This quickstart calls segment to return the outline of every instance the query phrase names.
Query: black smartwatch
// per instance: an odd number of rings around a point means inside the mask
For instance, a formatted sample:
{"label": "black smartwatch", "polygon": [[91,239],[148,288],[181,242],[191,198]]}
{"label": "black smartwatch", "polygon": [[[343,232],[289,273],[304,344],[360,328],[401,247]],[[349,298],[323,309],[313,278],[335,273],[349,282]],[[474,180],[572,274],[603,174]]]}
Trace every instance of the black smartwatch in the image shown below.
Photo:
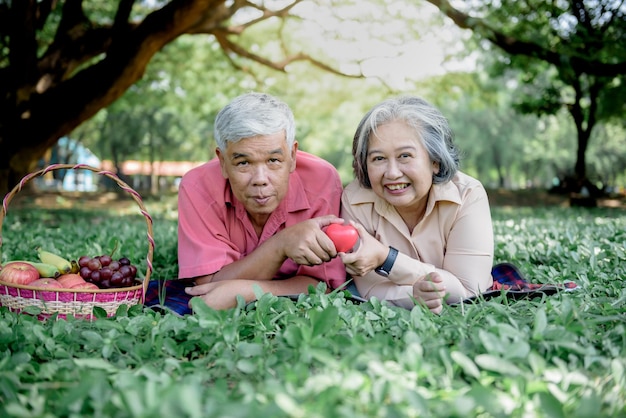
{"label": "black smartwatch", "polygon": [[388,277],[394,264],[398,254],[398,250],[390,246],[388,255],[383,264],[375,269],[376,273],[384,277]]}

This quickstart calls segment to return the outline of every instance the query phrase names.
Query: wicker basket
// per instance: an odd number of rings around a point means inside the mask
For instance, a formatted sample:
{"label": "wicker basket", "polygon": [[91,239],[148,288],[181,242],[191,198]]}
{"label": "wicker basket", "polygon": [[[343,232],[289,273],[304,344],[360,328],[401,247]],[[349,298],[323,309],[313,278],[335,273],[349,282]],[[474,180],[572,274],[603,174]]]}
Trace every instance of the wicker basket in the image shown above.
{"label": "wicker basket", "polygon": [[143,280],[137,280],[137,284],[129,287],[93,290],[56,289],[52,290],[23,285],[0,282],[0,306],[4,306],[15,312],[22,312],[25,308],[33,306],[41,309],[40,319],[44,319],[57,314],[57,318],[65,318],[70,314],[79,318],[93,319],[93,308],[98,307],[104,309],[108,316],[113,316],[121,305],[134,305],[143,303],[148,282],[153,269],[152,261],[154,246],[152,219],[147,212],[139,194],[120,179],[113,173],[82,164],[73,165],[69,164],[54,164],[25,176],[4,198],[0,215],[0,251],[2,244],[2,238],[1,234],[3,221],[6,215],[8,205],[16,194],[21,190],[26,183],[37,177],[42,176],[49,172],[62,169],[89,170],[113,180],[134,199],[146,221],[148,246],[147,263],[147,269]]}

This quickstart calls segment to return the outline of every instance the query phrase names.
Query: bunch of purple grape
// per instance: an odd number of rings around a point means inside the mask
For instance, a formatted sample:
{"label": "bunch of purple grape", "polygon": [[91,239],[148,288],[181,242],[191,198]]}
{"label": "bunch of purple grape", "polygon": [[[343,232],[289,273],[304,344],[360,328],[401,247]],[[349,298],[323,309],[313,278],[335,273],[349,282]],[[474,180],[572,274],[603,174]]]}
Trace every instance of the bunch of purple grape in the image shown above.
{"label": "bunch of purple grape", "polygon": [[86,281],[96,284],[99,288],[104,289],[134,286],[137,272],[136,266],[132,265],[129,259],[125,257],[119,258],[117,261],[108,255],[103,255],[92,257],[84,255],[78,259],[79,271],[80,276]]}

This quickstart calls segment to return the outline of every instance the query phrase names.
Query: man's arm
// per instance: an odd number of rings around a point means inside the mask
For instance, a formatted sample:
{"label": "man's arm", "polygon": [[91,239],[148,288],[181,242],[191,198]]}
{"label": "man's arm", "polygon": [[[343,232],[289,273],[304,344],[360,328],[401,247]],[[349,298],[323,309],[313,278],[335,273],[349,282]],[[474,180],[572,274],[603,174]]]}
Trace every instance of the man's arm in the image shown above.
{"label": "man's arm", "polygon": [[277,296],[293,295],[307,292],[310,285],[315,287],[319,283],[316,279],[306,276],[296,276],[291,278],[283,280],[256,280],[236,279],[213,282],[186,288],[186,291],[189,295],[201,297],[209,307],[216,309],[227,309],[235,307],[237,303],[236,296],[241,295],[247,303],[254,301],[256,297],[254,290],[256,284],[265,293],[271,293]]}
{"label": "man's arm", "polygon": [[311,266],[318,265],[329,261],[337,255],[334,245],[328,236],[323,232],[322,228],[333,223],[342,223],[341,219],[333,215],[329,215],[308,220],[289,227],[279,232],[265,241],[251,253],[241,259],[224,266],[216,273],[195,278],[195,284],[202,284],[229,280],[244,279],[267,281],[272,280],[286,259],[289,258],[297,264]]}

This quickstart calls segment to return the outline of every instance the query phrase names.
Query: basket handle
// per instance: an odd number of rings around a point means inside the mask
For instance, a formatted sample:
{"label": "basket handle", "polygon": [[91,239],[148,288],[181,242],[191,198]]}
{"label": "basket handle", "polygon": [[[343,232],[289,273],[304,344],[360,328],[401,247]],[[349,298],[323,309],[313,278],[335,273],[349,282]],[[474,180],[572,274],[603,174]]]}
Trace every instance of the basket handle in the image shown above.
{"label": "basket handle", "polygon": [[147,211],[140,195],[126,183],[120,179],[117,175],[109,171],[104,171],[94,167],[84,164],[52,164],[38,171],[26,175],[21,180],[4,198],[2,204],[2,209],[0,212],[0,254],[1,256],[2,237],[1,232],[4,219],[6,215],[8,206],[16,194],[23,189],[24,185],[33,179],[42,176],[51,171],[62,169],[75,169],[73,170],[83,169],[91,171],[99,175],[109,178],[117,183],[119,187],[130,195],[139,207],[141,214],[145,217],[147,228],[148,249],[146,274],[143,283],[144,295],[153,270],[152,262],[154,253],[153,220]]}

